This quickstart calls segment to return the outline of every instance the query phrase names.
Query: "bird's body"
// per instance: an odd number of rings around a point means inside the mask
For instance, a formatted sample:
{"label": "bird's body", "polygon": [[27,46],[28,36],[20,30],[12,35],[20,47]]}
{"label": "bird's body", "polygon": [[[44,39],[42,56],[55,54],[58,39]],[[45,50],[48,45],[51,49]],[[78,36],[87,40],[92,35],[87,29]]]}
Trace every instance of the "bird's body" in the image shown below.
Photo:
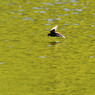
{"label": "bird's body", "polygon": [[49,34],[48,35],[48,36],[55,37],[61,37],[65,38],[66,37],[61,34],[56,32],[56,30],[58,26],[56,26],[51,29]]}

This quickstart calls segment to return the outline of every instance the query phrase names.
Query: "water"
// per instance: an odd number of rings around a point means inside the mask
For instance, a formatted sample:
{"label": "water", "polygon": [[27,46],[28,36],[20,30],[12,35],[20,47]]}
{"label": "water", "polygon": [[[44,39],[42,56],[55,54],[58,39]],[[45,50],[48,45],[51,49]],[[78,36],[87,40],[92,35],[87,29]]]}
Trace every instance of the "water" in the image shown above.
{"label": "water", "polygon": [[[88,0],[84,1],[78,0],[47,0],[43,1],[39,0],[31,1],[32,0],[25,1],[19,0],[19,2],[15,0],[14,1],[6,0],[1,0],[0,3],[1,7],[0,12],[1,13],[0,18],[0,55],[1,53],[0,60],[0,94],[3,95],[94,95],[95,93],[94,89],[95,89],[94,83],[95,81],[95,67],[95,40],[95,19],[94,0]],[[47,35],[52,27],[57,25],[59,26],[57,31],[61,33],[66,37],[65,39],[56,37],[48,37]]]}

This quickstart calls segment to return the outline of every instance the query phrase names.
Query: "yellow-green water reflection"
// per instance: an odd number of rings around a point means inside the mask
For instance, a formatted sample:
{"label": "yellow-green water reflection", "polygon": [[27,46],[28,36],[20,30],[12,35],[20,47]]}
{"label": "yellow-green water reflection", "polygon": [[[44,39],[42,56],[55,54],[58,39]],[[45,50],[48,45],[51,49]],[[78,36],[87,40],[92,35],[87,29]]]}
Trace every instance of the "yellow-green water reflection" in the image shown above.
{"label": "yellow-green water reflection", "polygon": [[[95,85],[94,87],[95,79],[95,69],[94,71],[95,63],[95,11],[95,7],[94,0],[88,0],[84,1],[78,0],[44,0],[46,1],[37,0],[33,1],[29,0],[1,0],[0,3],[0,55],[1,53],[0,60],[0,94],[3,95],[95,95]],[[59,26],[57,31],[63,34],[67,38],[63,39],[64,38],[48,37],[47,35],[50,29],[56,25],[60,25]]]}

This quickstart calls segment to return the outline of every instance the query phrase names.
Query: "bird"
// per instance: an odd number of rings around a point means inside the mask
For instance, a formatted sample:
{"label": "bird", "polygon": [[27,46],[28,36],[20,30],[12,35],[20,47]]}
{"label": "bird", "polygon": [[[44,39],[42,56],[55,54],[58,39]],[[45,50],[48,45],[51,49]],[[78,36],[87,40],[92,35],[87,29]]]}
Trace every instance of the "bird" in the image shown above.
{"label": "bird", "polygon": [[49,34],[48,35],[48,36],[53,37],[61,37],[65,38],[66,37],[61,34],[57,32],[56,32],[58,25],[57,25],[51,29]]}

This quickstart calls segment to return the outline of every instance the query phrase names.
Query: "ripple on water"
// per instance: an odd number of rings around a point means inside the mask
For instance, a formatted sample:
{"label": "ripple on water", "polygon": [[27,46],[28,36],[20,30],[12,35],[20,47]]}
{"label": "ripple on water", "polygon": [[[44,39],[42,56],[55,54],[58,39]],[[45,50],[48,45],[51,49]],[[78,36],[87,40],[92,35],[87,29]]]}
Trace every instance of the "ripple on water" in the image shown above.
{"label": "ripple on water", "polygon": [[43,4],[51,6],[55,5],[52,3],[43,2],[38,4]]}
{"label": "ripple on water", "polygon": [[45,30],[51,30],[47,28],[46,28]]}
{"label": "ripple on water", "polygon": [[45,6],[45,10],[48,10],[47,6],[46,8]]}
{"label": "ripple on water", "polygon": [[5,63],[0,63],[0,64],[4,64]]}
{"label": "ripple on water", "polygon": [[18,6],[21,8],[23,6]]}
{"label": "ripple on water", "polygon": [[6,3],[6,5],[12,5],[12,3]]}
{"label": "ripple on water", "polygon": [[72,12],[72,14],[78,14],[80,12]]}
{"label": "ripple on water", "polygon": [[76,5],[78,4],[71,4],[75,6]]}
{"label": "ripple on water", "polygon": [[20,10],[17,11],[19,12],[24,11],[24,9],[20,9]]}
{"label": "ripple on water", "polygon": [[60,41],[56,41],[56,43],[60,43]]}
{"label": "ripple on water", "polygon": [[45,25],[52,25],[50,24],[42,24]]}
{"label": "ripple on water", "polygon": [[54,45],[47,45],[48,47],[52,47]]}
{"label": "ripple on water", "polygon": [[68,14],[64,14],[64,16],[68,16]]}
{"label": "ripple on water", "polygon": [[62,9],[65,11],[70,11],[70,9],[66,8]]}
{"label": "ripple on water", "polygon": [[65,14],[61,15],[54,15],[59,17],[60,16],[68,16],[68,14]]}
{"label": "ripple on water", "polygon": [[19,15],[23,15],[23,13],[18,13]]}
{"label": "ripple on water", "polygon": [[34,20],[30,17],[22,17],[22,20]]}
{"label": "ripple on water", "polygon": [[59,17],[60,16],[65,16],[63,15],[54,15]]}
{"label": "ripple on water", "polygon": [[64,4],[68,2],[66,2],[57,2],[54,4]]}
{"label": "ripple on water", "polygon": [[90,25],[91,27],[95,27],[95,25]]}
{"label": "ripple on water", "polygon": [[95,35],[88,35],[88,37],[93,37]]}
{"label": "ripple on water", "polygon": [[32,9],[43,9],[40,7],[32,7]]}
{"label": "ripple on water", "polygon": [[77,23],[73,23],[73,25],[80,25]]}
{"label": "ripple on water", "polygon": [[70,2],[77,2],[77,0],[70,0]]}
{"label": "ripple on water", "polygon": [[68,24],[62,24],[65,25],[70,25]]}
{"label": "ripple on water", "polygon": [[13,11],[11,12],[9,13],[16,13]]}
{"label": "ripple on water", "polygon": [[83,9],[72,9],[72,11],[83,11]]}
{"label": "ripple on water", "polygon": [[61,20],[61,18],[56,18],[56,20]]}
{"label": "ripple on water", "polygon": [[94,58],[94,56],[89,56],[90,58]]}
{"label": "ripple on water", "polygon": [[4,41],[10,41],[8,39],[4,39]]}
{"label": "ripple on water", "polygon": [[55,20],[53,19],[48,19],[49,22],[53,22]]}
{"label": "ripple on water", "polygon": [[37,58],[47,58],[44,56],[40,56]]}
{"label": "ripple on water", "polygon": [[7,46],[10,48],[12,48],[12,46]]}
{"label": "ripple on water", "polygon": [[30,2],[26,2],[26,4],[30,4]]}
{"label": "ripple on water", "polygon": [[33,11],[36,13],[45,13],[45,11]]}

